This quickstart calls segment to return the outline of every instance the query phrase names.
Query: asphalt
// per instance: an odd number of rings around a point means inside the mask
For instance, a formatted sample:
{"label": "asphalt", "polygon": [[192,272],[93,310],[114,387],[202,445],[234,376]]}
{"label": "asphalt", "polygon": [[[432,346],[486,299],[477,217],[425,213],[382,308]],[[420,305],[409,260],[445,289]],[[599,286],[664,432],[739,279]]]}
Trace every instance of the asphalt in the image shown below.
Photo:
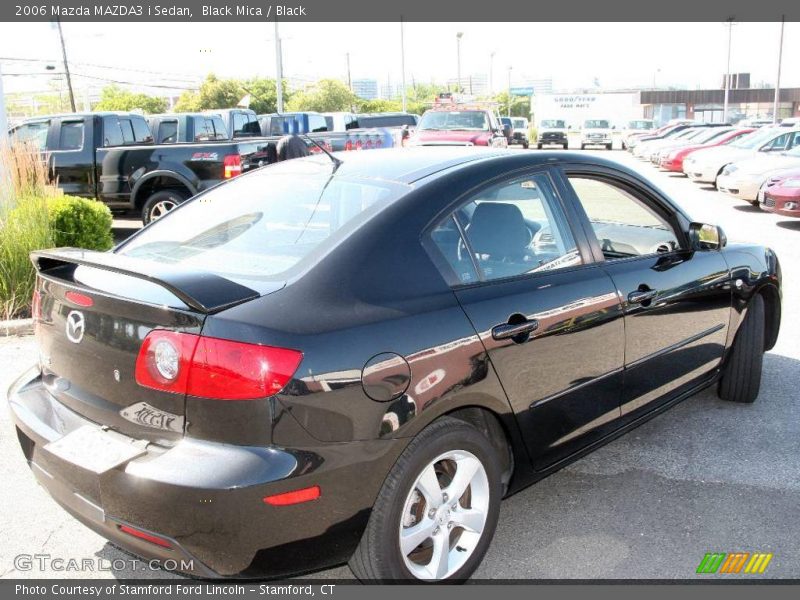
{"label": "asphalt", "polygon": [[[622,437],[503,502],[499,526],[490,550],[474,577],[484,579],[672,579],[758,577],[800,579],[800,410],[797,387],[800,376],[800,318],[795,304],[800,298],[800,222],[768,214],[680,177],[664,174],[620,151],[597,153],[633,166],[654,180],[697,220],[720,224],[732,241],[754,241],[772,246],[780,256],[784,277],[784,318],[778,344],[765,358],[761,394],[754,405],[736,405],[719,401],[711,390],[700,393]],[[67,515],[35,483],[26,466],[4,407],[0,407],[0,535],[0,577],[168,577],[168,573],[132,567],[129,557]],[[698,576],[694,572],[706,552],[774,552],[765,575]],[[32,338],[0,338],[0,389],[4,389],[37,356]],[[21,554],[45,554],[61,559],[103,558],[94,573],[46,568],[23,571],[13,558]],[[314,574],[321,578],[352,578],[345,566]],[[119,226],[134,228],[134,219],[122,219]]]}

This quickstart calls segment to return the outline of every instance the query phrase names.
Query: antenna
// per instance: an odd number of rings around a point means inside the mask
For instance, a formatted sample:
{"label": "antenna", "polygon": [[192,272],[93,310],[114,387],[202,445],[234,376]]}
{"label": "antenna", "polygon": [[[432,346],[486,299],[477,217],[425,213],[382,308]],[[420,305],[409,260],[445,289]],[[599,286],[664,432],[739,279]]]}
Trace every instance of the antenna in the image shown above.
{"label": "antenna", "polygon": [[335,172],[343,162],[342,160],[332,155],[331,153],[315,140],[306,134],[302,134],[304,138],[309,141],[316,146],[330,158],[334,165],[333,171]]}

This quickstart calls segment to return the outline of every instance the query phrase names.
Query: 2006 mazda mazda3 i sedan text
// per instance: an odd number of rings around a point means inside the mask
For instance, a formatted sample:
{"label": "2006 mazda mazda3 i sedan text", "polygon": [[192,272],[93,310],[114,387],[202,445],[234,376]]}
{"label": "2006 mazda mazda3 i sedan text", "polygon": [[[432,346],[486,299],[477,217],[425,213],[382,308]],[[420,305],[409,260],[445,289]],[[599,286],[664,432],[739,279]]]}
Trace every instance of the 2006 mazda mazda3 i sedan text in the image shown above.
{"label": "2006 mazda mazda3 i sedan text", "polygon": [[776,254],[762,246],[727,244],[721,229],[692,221],[651,184],[617,164],[586,155],[437,148],[350,153],[342,160],[322,155],[271,165],[212,189],[187,202],[109,253],[65,249],[33,253],[38,275],[34,304],[40,363],[14,384],[8,396],[22,449],[36,478],[67,511],[118,546],[150,559],[185,559],[194,575],[258,577],[304,572],[348,561],[356,576],[368,580],[456,580],[468,577],[484,556],[497,524],[501,499],[712,383],[723,399],[750,403],[758,396],[763,352],[774,345],[780,325],[781,274]]}

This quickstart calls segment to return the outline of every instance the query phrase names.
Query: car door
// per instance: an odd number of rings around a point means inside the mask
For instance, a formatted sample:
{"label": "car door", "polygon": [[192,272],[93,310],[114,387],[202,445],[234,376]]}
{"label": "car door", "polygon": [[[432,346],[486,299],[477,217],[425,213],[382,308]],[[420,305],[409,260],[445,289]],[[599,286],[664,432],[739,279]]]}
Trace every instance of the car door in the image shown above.
{"label": "car door", "polygon": [[623,173],[610,169],[599,168],[592,170],[567,170],[567,179],[585,215],[590,242],[603,261],[603,267],[613,280],[622,300],[625,317],[625,362],[624,393],[621,407],[623,419],[631,419],[693,388],[718,367],[722,357],[728,332],[731,301],[728,266],[721,253],[716,251],[695,252],[689,249],[688,236],[681,230],[684,226],[674,209],[655,191]]}
{"label": "car door", "polygon": [[50,152],[50,162],[51,174],[65,194],[93,198],[95,194],[95,179],[94,146],[89,133],[93,129],[87,128],[84,117],[65,117],[54,122],[54,138],[56,142],[55,150]]}
{"label": "car door", "polygon": [[585,241],[569,224],[570,209],[563,204],[549,170],[540,170],[493,184],[471,195],[434,230],[434,241],[454,273],[455,294],[480,337],[522,429],[535,468],[544,469],[608,432],[619,415],[624,338],[621,306],[611,278],[600,266],[592,264]]}

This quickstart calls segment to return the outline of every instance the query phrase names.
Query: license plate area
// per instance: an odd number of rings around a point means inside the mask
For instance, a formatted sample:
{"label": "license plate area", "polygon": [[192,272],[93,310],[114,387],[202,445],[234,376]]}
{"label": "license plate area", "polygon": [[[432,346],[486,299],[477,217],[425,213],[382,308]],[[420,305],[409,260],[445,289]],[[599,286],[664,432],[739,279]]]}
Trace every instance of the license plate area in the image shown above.
{"label": "license plate area", "polygon": [[46,444],[43,449],[68,462],[97,474],[101,474],[146,453],[146,442],[125,437],[117,433],[105,430],[99,427],[88,425],[79,428],[56,441]]}

